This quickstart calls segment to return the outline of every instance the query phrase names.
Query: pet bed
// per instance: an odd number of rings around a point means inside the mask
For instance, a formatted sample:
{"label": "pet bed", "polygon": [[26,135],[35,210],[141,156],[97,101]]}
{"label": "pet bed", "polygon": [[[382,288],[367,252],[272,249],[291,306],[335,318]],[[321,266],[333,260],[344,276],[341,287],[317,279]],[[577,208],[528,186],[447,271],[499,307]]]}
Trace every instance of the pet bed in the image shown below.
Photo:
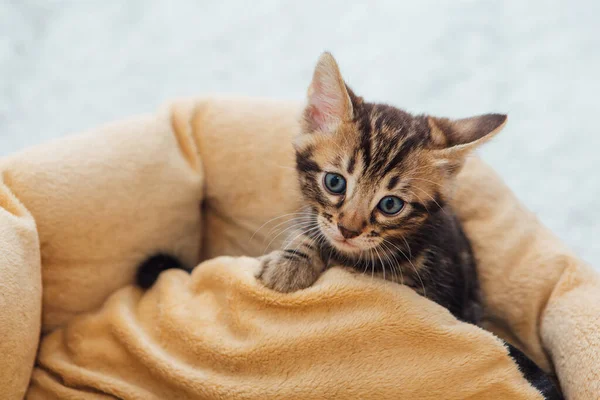
{"label": "pet bed", "polygon": [[[457,321],[448,311],[403,286],[335,268],[328,270],[312,288],[292,294],[280,294],[266,289],[253,277],[259,264],[254,257],[279,246],[279,239],[269,245],[271,229],[259,229],[265,222],[299,208],[291,138],[296,133],[301,104],[252,98],[207,97],[174,101],[154,114],[136,117],[33,148],[0,161],[0,390],[3,398],[54,399],[326,399],[540,399],[540,395],[523,378],[499,338],[485,330]],[[485,163],[472,157],[459,175],[459,186],[452,203],[472,241],[479,268],[488,328],[521,348],[543,368],[555,372],[568,399],[600,399],[600,276],[575,256],[524,207]],[[167,270],[147,293],[132,285],[139,262],[157,252],[175,255],[190,267],[205,259],[191,274],[178,270]]]}

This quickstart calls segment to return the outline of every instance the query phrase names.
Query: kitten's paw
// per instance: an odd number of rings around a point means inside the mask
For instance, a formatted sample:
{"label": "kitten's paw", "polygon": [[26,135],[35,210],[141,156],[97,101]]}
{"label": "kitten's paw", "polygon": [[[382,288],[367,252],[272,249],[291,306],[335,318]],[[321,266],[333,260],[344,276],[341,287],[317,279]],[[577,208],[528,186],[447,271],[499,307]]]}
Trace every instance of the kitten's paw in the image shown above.
{"label": "kitten's paw", "polygon": [[260,258],[261,264],[261,268],[257,278],[262,281],[265,286],[273,290],[286,293],[292,292],[306,288],[312,285],[318,278],[321,270],[320,265],[315,265],[322,262],[319,260],[309,260],[296,256],[289,252],[281,251],[275,251]]}

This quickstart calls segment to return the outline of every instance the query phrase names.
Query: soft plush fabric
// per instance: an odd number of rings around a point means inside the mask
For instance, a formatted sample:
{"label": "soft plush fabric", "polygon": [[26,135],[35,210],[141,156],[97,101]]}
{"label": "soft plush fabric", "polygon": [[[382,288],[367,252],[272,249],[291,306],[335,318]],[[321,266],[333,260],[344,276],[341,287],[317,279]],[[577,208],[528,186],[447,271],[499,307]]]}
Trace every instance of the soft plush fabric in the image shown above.
{"label": "soft plush fabric", "polygon": [[29,399],[61,399],[102,398],[98,393],[129,399],[441,399],[540,399],[539,395],[523,378],[508,357],[502,343],[489,333],[470,325],[460,323],[444,309],[418,295],[408,288],[335,269],[329,271],[310,289],[285,296],[266,289],[254,278],[258,264],[254,258],[218,258],[200,265],[191,276],[182,271],[168,271],[162,275],[157,285],[145,295],[129,286],[110,298],[100,311],[74,320],[64,329],[58,330],[45,339],[39,358],[40,367],[34,373]]}
{"label": "soft plush fabric", "polygon": [[28,384],[33,365],[39,338],[41,309],[41,275],[39,244],[35,223],[27,209],[20,203],[11,190],[10,179],[0,169],[0,392],[3,398],[18,399],[23,397]]}
{"label": "soft plush fabric", "polygon": [[191,265],[197,263],[199,254],[200,206],[202,195],[202,175],[198,160],[182,158],[180,143],[185,143],[186,138],[174,135],[168,114],[160,114],[139,117],[102,127],[91,132],[46,144],[0,161],[0,171],[12,192],[33,216],[37,225],[40,246],[32,246],[32,251],[41,252],[43,271],[43,330],[47,331],[63,323],[74,315],[100,306],[109,294],[134,280],[136,265],[153,252],[163,251],[172,253]]}
{"label": "soft plush fabric", "polygon": [[511,333],[512,341],[532,357],[538,364],[548,369],[552,360],[564,391],[573,399],[600,399],[600,278],[597,272],[576,257],[523,206],[493,172],[478,159],[472,159],[461,175],[460,187],[452,204],[464,223],[464,227],[472,242],[477,259],[479,275],[490,321],[498,329]]}
{"label": "soft plush fabric", "polygon": [[[312,288],[286,296],[265,289],[253,278],[258,263],[252,258],[219,258],[200,265],[191,276],[182,271],[167,271],[147,294],[131,286],[115,291],[132,280],[137,262],[157,250],[171,252],[190,264],[224,254],[256,256],[279,245],[279,239],[269,245],[269,229],[259,229],[266,221],[294,211],[299,207],[290,138],[296,133],[300,104],[255,99],[205,98],[177,102],[158,113],[103,128],[96,132],[40,147],[0,163],[11,178],[10,191],[36,219],[40,241],[44,289],[44,336],[28,394],[30,399],[126,398],[130,399],[211,398],[425,398],[509,398],[536,399],[541,397],[520,375],[499,340],[484,330],[456,321],[446,310],[401,286],[335,268],[329,271]],[[461,174],[454,204],[474,245],[486,301],[489,327],[512,340],[548,369],[553,361],[563,388],[569,399],[588,399],[600,397],[600,281],[597,274],[574,256],[526,210],[485,164],[474,157]],[[9,244],[2,252],[36,252],[35,242]],[[6,320],[19,319],[10,307],[0,312]],[[26,344],[21,354],[31,354],[34,343]]]}

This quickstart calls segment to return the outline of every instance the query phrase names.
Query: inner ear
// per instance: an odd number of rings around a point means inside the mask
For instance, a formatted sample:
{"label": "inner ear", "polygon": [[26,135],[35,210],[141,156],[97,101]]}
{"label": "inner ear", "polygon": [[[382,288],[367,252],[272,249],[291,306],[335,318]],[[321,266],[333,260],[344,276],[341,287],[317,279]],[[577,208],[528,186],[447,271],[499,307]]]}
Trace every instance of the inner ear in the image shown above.
{"label": "inner ear", "polygon": [[325,132],[335,130],[338,124],[344,121],[351,119],[353,114],[353,107],[350,97],[336,61],[330,53],[325,52],[320,57],[314,71],[313,78],[308,91],[308,100],[304,115],[305,127],[310,132],[321,131]]}
{"label": "inner ear", "polygon": [[506,122],[507,116],[503,114],[486,114],[467,118],[454,120],[446,118],[429,117],[428,120],[431,132],[431,140],[434,148],[439,149],[447,149],[456,147],[461,148],[469,148],[480,144],[493,136],[501,130]]}

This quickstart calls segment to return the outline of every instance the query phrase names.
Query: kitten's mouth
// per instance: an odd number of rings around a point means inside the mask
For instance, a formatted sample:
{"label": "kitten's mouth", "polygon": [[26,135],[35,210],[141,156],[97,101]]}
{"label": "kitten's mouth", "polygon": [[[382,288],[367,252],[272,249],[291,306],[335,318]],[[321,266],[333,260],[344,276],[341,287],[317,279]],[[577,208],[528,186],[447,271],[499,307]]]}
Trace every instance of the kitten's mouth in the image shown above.
{"label": "kitten's mouth", "polygon": [[342,252],[347,253],[360,253],[364,249],[351,241],[342,237],[341,239],[334,238],[328,235],[328,239],[335,248]]}
{"label": "kitten's mouth", "polygon": [[336,248],[341,251],[351,253],[355,253],[360,252],[364,249],[356,243],[353,239],[348,239],[344,238],[341,234],[326,224],[321,224],[321,230],[324,235],[329,242]]}
{"label": "kitten's mouth", "polygon": [[354,244],[349,240],[342,237],[343,238],[332,238],[332,241],[337,245],[350,248],[353,249],[359,250],[361,248],[360,247]]}

